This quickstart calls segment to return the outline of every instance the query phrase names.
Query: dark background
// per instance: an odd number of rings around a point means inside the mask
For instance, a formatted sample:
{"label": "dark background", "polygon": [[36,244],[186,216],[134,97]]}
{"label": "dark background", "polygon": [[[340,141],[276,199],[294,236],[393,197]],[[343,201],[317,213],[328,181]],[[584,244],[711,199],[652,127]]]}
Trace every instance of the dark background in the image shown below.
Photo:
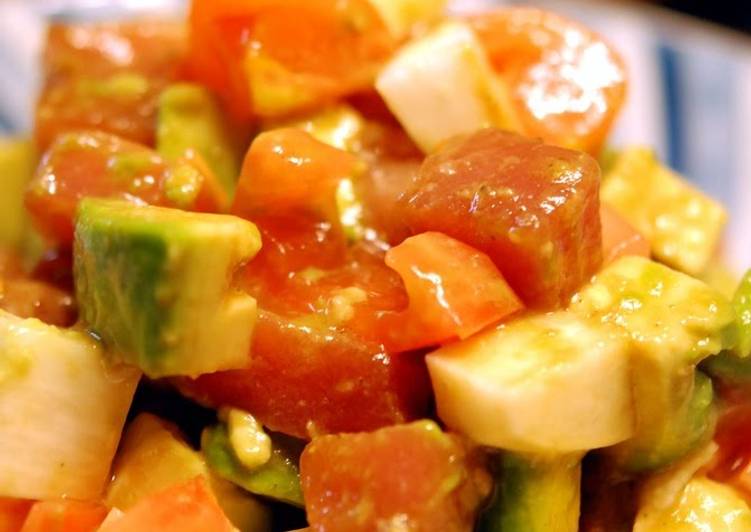
{"label": "dark background", "polygon": [[653,3],[707,20],[711,21],[749,33],[751,33],[751,6],[746,0],[655,0],[651,3]]}

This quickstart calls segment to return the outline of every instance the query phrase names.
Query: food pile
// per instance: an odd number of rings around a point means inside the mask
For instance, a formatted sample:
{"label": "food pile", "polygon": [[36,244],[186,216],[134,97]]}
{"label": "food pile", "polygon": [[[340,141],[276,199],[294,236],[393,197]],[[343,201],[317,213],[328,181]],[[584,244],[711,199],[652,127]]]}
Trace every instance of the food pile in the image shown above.
{"label": "food pile", "polygon": [[539,9],[519,7],[448,17],[443,0],[193,0],[187,19],[51,24],[42,61],[43,78],[32,137],[0,140],[0,531],[133,531],[508,532],[751,530],[751,272],[742,278],[725,269],[718,254],[727,212],[641,146],[609,147],[606,139],[627,95],[626,65],[606,40],[578,23]]}

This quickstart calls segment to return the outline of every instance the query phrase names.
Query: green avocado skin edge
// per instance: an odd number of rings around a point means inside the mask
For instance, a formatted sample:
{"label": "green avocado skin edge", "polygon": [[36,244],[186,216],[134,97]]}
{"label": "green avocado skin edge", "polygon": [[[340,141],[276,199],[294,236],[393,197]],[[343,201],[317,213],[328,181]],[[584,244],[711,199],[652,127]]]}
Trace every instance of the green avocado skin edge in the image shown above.
{"label": "green avocado skin edge", "polygon": [[579,524],[581,471],[581,454],[576,454],[545,457],[506,452],[502,452],[495,457],[494,466],[497,482],[493,499],[481,517],[477,527],[477,532],[577,532]]}
{"label": "green avocado skin edge", "polygon": [[305,506],[300,481],[298,463],[303,444],[289,437],[278,435],[272,436],[273,448],[271,459],[263,466],[250,470],[242,465],[233,452],[225,424],[219,424],[204,430],[201,440],[201,449],[210,468],[219,476],[255,494],[267,497],[299,507]]}

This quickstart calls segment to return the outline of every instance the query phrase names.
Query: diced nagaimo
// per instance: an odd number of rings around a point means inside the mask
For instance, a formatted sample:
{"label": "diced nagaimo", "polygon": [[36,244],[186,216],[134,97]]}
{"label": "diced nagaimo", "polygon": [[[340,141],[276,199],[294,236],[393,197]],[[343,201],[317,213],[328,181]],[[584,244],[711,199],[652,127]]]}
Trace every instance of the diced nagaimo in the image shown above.
{"label": "diced nagaimo", "polygon": [[600,178],[597,163],[586,154],[550,145],[495,129],[485,129],[468,136],[456,138],[425,160],[411,189],[406,190],[399,212],[412,232],[440,231],[487,254],[525,304],[536,309],[564,306],[574,291],[599,269],[602,261],[602,250],[598,192]]}
{"label": "diced nagaimo", "polygon": [[350,532],[381,530],[439,530],[447,532],[469,532],[473,527],[476,510],[490,490],[490,479],[471,449],[455,436],[445,433],[432,421],[419,421],[412,424],[385,428],[369,433],[331,435],[314,439],[306,448],[301,458],[301,472],[308,519],[313,531]]}
{"label": "diced nagaimo", "polygon": [[484,445],[528,453],[567,453],[608,446],[625,440],[632,435],[634,422],[630,378],[631,346],[617,330],[563,311],[555,313],[523,317],[463,341],[448,345],[427,355],[427,362],[434,390],[439,418],[451,428]]}
{"label": "diced nagaimo", "polygon": [[508,104],[504,104],[505,87],[495,75],[480,43],[469,26],[460,22],[452,21],[443,24],[427,35],[406,45],[383,69],[376,80],[376,88],[387,104],[414,141],[426,152],[431,152],[447,139],[460,134],[467,134],[488,126],[510,127],[514,124],[507,114]]}
{"label": "diced nagaimo", "polygon": [[64,497],[83,499],[96,499],[101,495],[140,373],[133,368],[113,365],[106,358],[106,353],[94,340],[79,332],[59,329],[32,319],[21,319],[0,310],[0,447],[0,496],[40,499]]}
{"label": "diced nagaimo", "polygon": [[674,268],[697,276],[706,268],[716,249],[727,218],[726,212],[722,205],[688,184],[677,174],[660,164],[651,150],[637,147],[623,151],[603,180],[601,191],[602,201],[626,219],[648,239],[655,258]]}

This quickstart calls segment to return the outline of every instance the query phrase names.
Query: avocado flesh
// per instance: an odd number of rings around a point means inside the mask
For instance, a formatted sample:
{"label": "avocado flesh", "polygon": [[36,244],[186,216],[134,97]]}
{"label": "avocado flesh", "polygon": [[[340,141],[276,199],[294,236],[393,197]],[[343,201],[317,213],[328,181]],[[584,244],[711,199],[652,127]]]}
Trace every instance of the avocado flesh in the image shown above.
{"label": "avocado flesh", "polygon": [[299,475],[299,456],[304,445],[295,439],[278,434],[272,435],[272,454],[270,460],[262,466],[252,469],[245,468],[235,454],[230,441],[227,427],[224,422],[204,430],[201,440],[201,449],[210,468],[219,476],[237,485],[254,494],[263,496],[300,507],[304,505]]}
{"label": "avocado flesh", "polygon": [[25,189],[32,176],[37,159],[36,151],[32,142],[26,139],[2,138],[0,142],[0,247],[21,247],[29,229],[28,219],[24,209],[23,197]]}
{"label": "avocado flesh", "polygon": [[118,201],[88,198],[81,201],[77,215],[74,248],[74,269],[77,296],[83,320],[92,332],[119,350],[126,361],[138,366],[151,378],[174,375],[194,376],[218,370],[239,368],[245,365],[256,315],[256,301],[248,295],[231,289],[232,276],[239,266],[253,257],[260,247],[260,236],[254,224],[233,216],[195,213]]}
{"label": "avocado flesh", "polygon": [[543,456],[503,452],[497,456],[495,464],[498,481],[494,497],[488,508],[480,518],[478,532],[578,532],[580,506],[581,454]]}
{"label": "avocado flesh", "polygon": [[606,450],[625,471],[638,472],[659,468],[682,456],[705,439],[705,430],[712,426],[713,415],[711,382],[703,375],[695,374],[695,367],[702,359],[736,345],[737,329],[731,304],[724,296],[704,283],[662,265],[640,257],[626,257],[605,268],[572,300],[572,310],[620,327],[631,340],[635,348],[632,355],[632,387],[636,421],[634,438]]}
{"label": "avocado flesh", "polygon": [[157,151],[168,160],[173,161],[193,150],[199,154],[214,173],[227,193],[232,196],[239,174],[247,135],[243,132],[239,132],[228,123],[217,100],[207,88],[191,83],[177,83],[166,88],[160,95],[157,125]]}

